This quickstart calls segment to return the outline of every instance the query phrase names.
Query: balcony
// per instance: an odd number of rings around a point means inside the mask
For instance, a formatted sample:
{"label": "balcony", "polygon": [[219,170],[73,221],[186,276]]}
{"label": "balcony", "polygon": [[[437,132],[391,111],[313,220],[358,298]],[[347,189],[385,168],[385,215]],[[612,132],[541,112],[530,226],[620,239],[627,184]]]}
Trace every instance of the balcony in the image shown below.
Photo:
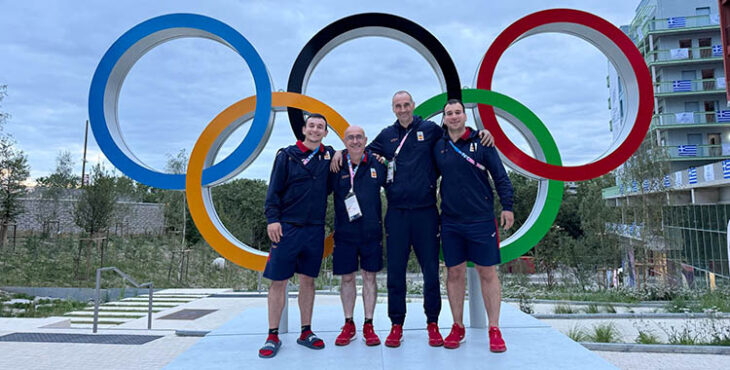
{"label": "balcony", "polygon": [[718,117],[718,112],[710,111],[704,112],[687,112],[667,113],[654,115],[652,119],[652,128],[672,129],[705,127],[709,126],[714,127],[730,127],[730,119],[723,117]]}
{"label": "balcony", "polygon": [[681,48],[675,49],[657,50],[650,52],[645,55],[645,60],[648,65],[671,65],[675,64],[682,65],[693,63],[714,62],[722,62],[722,45],[712,45],[714,46],[691,48]]}
{"label": "balcony", "polygon": [[679,146],[663,146],[664,149],[671,160],[687,161],[700,160],[720,160],[730,156],[730,153],[723,154],[722,145],[681,145]]}
{"label": "balcony", "polygon": [[711,94],[718,93],[725,93],[725,77],[714,78],[697,80],[678,80],[663,82],[655,82],[655,96],[660,97],[673,96]]}
{"label": "balcony", "polygon": [[692,16],[665,18],[648,20],[641,28],[636,30],[636,34],[631,36],[637,45],[643,42],[647,35],[652,34],[663,34],[680,33],[690,31],[720,29],[719,22],[719,18],[714,18],[718,15],[698,15]]}

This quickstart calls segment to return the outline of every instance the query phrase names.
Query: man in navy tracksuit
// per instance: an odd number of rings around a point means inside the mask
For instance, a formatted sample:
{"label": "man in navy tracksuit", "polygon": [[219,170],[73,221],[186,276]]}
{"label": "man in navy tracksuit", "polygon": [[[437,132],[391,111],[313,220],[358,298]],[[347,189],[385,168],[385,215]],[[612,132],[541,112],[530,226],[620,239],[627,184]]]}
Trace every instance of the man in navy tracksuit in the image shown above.
{"label": "man in navy tracksuit", "polygon": [[324,228],[327,199],[330,190],[328,184],[329,165],[334,151],[331,147],[322,145],[321,141],[327,135],[327,122],[321,114],[312,114],[307,118],[303,131],[305,140],[278,151],[273,167],[265,204],[265,212],[268,222],[267,231],[272,243],[270,253],[263,276],[272,280],[268,295],[269,335],[265,344],[259,351],[259,356],[266,358],[275,356],[281,344],[278,335],[278,327],[286,299],[287,280],[297,272],[300,284],[298,301],[301,315],[302,333],[297,343],[313,349],[323,349],[325,343],[311,331],[311,321],[314,298],[314,280],[319,273],[324,247]]}
{"label": "man in navy tracksuit", "polygon": [[368,346],[379,345],[380,341],[373,328],[373,317],[377,296],[376,274],[383,268],[381,188],[386,182],[386,168],[374,158],[371,152],[365,149],[367,138],[362,127],[350,126],[344,131],[344,141],[347,149],[341,154],[346,158],[345,165],[340,171],[330,174],[330,186],[333,190],[334,196],[335,224],[333,262],[333,273],[341,276],[341,289],[340,293],[345,317],[345,324],[335,342],[336,345],[346,345],[357,336],[353,316],[356,297],[355,275],[359,268],[363,279],[363,288],[362,292],[364,307],[363,339]]}
{"label": "man in navy tracksuit", "polygon": [[465,284],[466,260],[474,262],[480,277],[482,293],[489,320],[490,351],[503,352],[506,348],[498,327],[501,292],[496,267],[500,263],[499,236],[493,207],[494,197],[489,181],[489,174],[493,179],[503,210],[500,216],[502,228],[508,229],[512,226],[514,217],[512,212],[513,196],[512,184],[494,147],[481,146],[477,133],[465,126],[466,116],[461,100],[449,100],[444,108],[444,120],[447,130],[437,142],[433,151],[436,164],[441,173],[441,235],[444,260],[448,270],[447,289],[454,322],[451,332],[444,341],[445,348],[457,348],[465,339],[465,331],[463,323],[463,308]]}

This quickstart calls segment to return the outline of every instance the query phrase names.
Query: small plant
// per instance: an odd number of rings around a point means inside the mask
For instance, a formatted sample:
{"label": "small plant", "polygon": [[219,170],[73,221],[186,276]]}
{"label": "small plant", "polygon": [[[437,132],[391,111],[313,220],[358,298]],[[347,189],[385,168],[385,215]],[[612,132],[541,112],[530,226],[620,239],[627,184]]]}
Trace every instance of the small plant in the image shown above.
{"label": "small plant", "polygon": [[588,336],[583,329],[578,325],[576,325],[567,332],[566,335],[574,341],[577,342],[584,342],[588,340]]}
{"label": "small plant", "polygon": [[613,323],[606,323],[604,324],[599,324],[593,327],[593,334],[589,335],[589,339],[593,342],[602,343],[610,343],[619,341],[621,336],[616,328]]}
{"label": "small plant", "polygon": [[590,314],[596,314],[600,312],[599,306],[595,304],[590,304],[584,309],[585,313]]}
{"label": "small plant", "polygon": [[[610,304],[607,304],[603,306],[605,312],[609,313],[613,313],[613,314],[617,313],[617,311],[614,305]],[[633,314],[633,310],[629,310],[632,311]]]}
{"label": "small plant", "polygon": [[523,312],[527,314],[534,314],[534,306],[532,303],[532,298],[528,297],[527,291],[524,287],[518,288],[517,294],[519,301],[519,309]]}
{"label": "small plant", "polygon": [[569,305],[565,304],[564,304],[559,304],[554,307],[554,313],[557,314],[572,314],[577,312]]}
{"label": "small plant", "polygon": [[657,335],[654,333],[650,331],[642,331],[640,330],[635,342],[641,344],[659,344],[661,343]]}

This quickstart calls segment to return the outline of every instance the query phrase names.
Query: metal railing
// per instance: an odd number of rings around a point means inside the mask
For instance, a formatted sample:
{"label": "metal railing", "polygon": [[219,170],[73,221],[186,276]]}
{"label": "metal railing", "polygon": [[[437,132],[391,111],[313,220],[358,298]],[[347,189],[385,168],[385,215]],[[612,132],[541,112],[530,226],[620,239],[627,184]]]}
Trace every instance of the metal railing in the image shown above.
{"label": "metal railing", "polygon": [[148,295],[148,317],[147,330],[151,329],[152,325],[153,292],[154,288],[153,282],[139,284],[133,279],[122,271],[115,267],[103,267],[96,270],[95,304],[93,320],[93,333],[96,333],[98,328],[98,318],[100,302],[101,274],[104,271],[114,271],[122,277],[124,282],[128,281],[137,288],[141,288],[148,287],[149,290]]}
{"label": "metal railing", "polygon": [[709,15],[694,15],[696,16],[673,17],[673,19],[667,18],[648,20],[641,29],[641,36],[645,36],[650,32],[656,31],[679,30],[701,27],[716,26],[719,28],[719,24],[714,22]]}
{"label": "metal railing", "polygon": [[[723,157],[722,149],[722,145],[696,145],[690,150],[687,149],[687,145],[682,146],[665,146],[663,147],[670,158],[677,159],[691,159],[698,158],[719,157]],[[682,150],[679,149],[683,146]]]}
{"label": "metal railing", "polygon": [[645,55],[645,60],[647,64],[657,62],[683,61],[692,60],[708,60],[715,59],[722,60],[722,52],[716,53],[718,52],[713,53],[713,49],[712,45],[707,47],[680,48],[678,49],[664,49],[652,51]]}
{"label": "metal railing", "polygon": [[652,124],[655,126],[688,125],[695,124],[713,124],[717,123],[722,124],[730,124],[730,122],[718,122],[717,112],[713,111],[706,111],[704,112],[686,112],[666,113],[654,115],[652,119]]}
{"label": "metal railing", "polygon": [[681,93],[703,91],[713,91],[724,92],[725,87],[724,84],[718,83],[718,79],[722,79],[724,83],[724,77],[719,77],[717,78],[695,80],[687,80],[667,81],[655,83],[655,93],[659,94],[674,93]]}

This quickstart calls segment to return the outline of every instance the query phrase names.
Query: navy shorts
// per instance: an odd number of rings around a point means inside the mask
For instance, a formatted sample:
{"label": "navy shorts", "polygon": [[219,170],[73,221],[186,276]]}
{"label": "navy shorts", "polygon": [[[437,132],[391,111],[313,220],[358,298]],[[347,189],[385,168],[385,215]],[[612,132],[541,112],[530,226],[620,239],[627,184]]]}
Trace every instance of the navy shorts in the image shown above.
{"label": "navy shorts", "polygon": [[307,225],[299,226],[283,222],[281,222],[283,236],[278,244],[272,244],[268,259],[263,276],[271,280],[277,281],[289,279],[296,273],[303,274],[314,278],[318,277],[324,250],[324,225]]}
{"label": "navy shorts", "polygon": [[358,267],[369,272],[379,272],[383,267],[383,251],[382,240],[370,242],[335,242],[333,254],[333,273],[336,275],[346,275],[358,271]]}
{"label": "navy shorts", "polygon": [[501,260],[499,249],[499,238],[497,227],[496,220],[484,222],[468,223],[450,223],[446,220],[444,220],[441,227],[441,235],[444,260],[447,267],[452,267],[460,264],[466,261],[470,261],[481,266],[490,266],[499,264]]}

